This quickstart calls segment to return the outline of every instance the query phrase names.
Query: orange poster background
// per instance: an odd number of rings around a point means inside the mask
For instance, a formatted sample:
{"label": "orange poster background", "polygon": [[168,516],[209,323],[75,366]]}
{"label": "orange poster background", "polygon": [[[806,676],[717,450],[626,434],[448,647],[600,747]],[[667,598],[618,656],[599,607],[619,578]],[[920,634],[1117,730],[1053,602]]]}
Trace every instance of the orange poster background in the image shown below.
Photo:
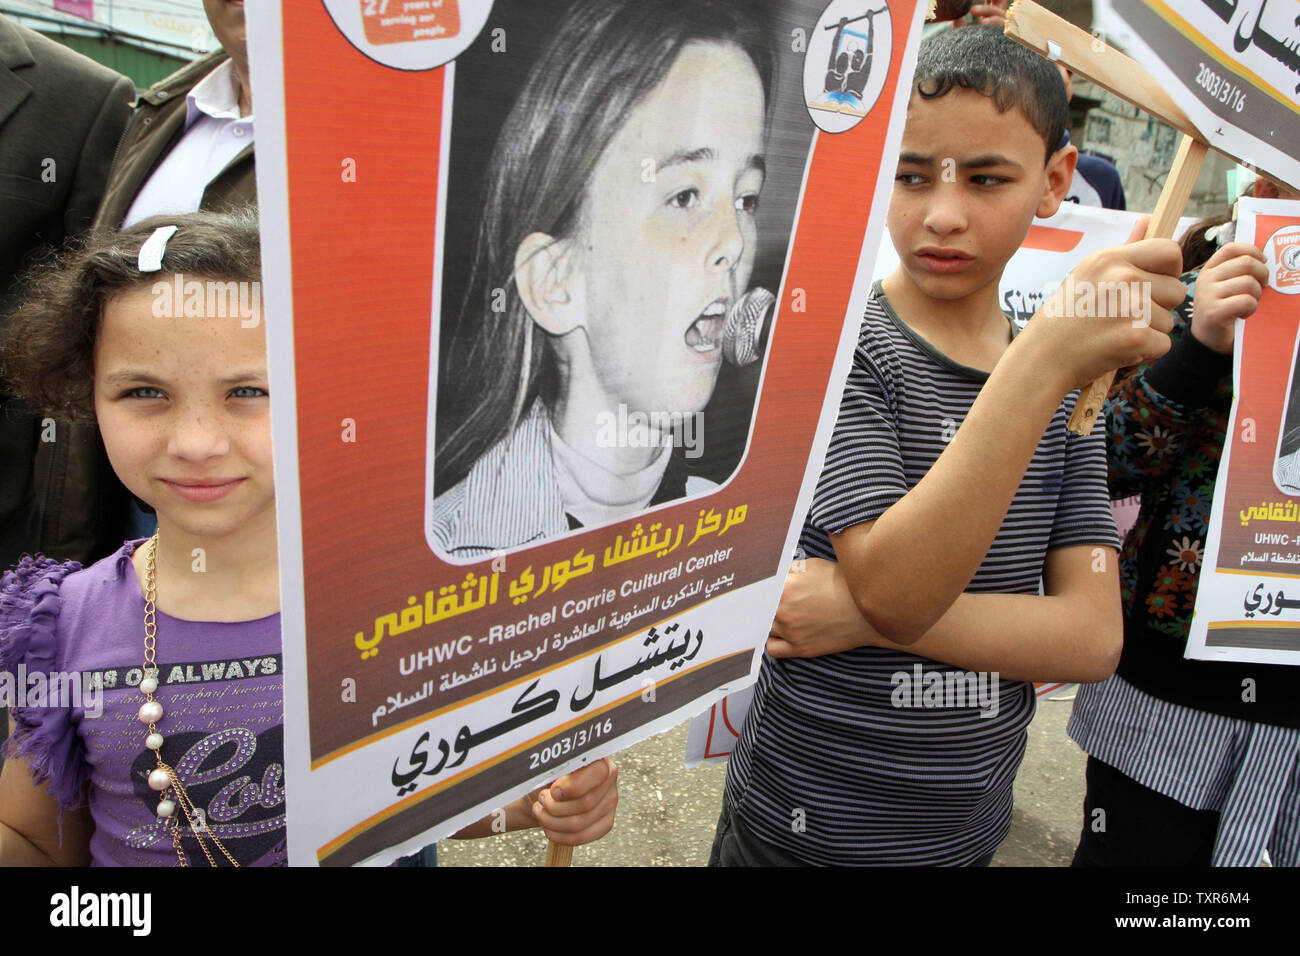
{"label": "orange poster background", "polygon": [[[1274,483],[1273,474],[1296,354],[1297,329],[1300,325],[1300,312],[1296,298],[1266,288],[1257,311],[1246,323],[1240,346],[1241,368],[1250,370],[1249,376],[1242,375],[1238,397],[1237,428],[1230,434],[1231,450],[1227,480],[1221,476],[1220,483],[1225,489],[1223,520],[1217,567],[1221,570],[1240,573],[1270,572],[1295,575],[1297,567],[1284,565],[1273,568],[1256,563],[1243,568],[1242,556],[1250,552],[1300,550],[1292,547],[1261,546],[1254,541],[1256,532],[1293,532],[1293,526],[1275,524],[1267,520],[1252,520],[1243,527],[1239,513],[1264,503],[1283,503],[1295,497],[1282,492]],[[1295,223],[1291,217],[1257,215],[1255,235],[1248,240],[1263,250],[1270,236],[1281,227]],[[1246,434],[1241,423],[1252,418],[1255,424],[1253,437]]]}
{"label": "orange poster background", "polygon": [[[402,729],[491,686],[484,682],[404,711],[404,723],[374,729],[369,716],[372,703],[392,693],[396,658],[448,637],[485,631],[488,624],[521,616],[508,600],[408,640],[388,637],[373,659],[362,661],[352,639],[382,615],[405,607],[407,597],[461,582],[467,571],[489,572],[489,559],[470,566],[446,564],[433,554],[425,539],[426,451],[434,250],[444,71],[412,72],[389,69],[359,54],[314,4],[286,4],[283,10],[284,69],[303,559],[312,759],[315,764]],[[852,132],[818,136],[786,274],[749,451],[731,482],[710,495],[655,511],[654,520],[693,527],[700,509],[747,506],[749,516],[718,543],[734,548],[735,589],[775,574],[811,449],[861,254],[912,12],[904,4],[892,3],[893,55],[878,107]],[[537,564],[569,558],[580,548],[595,555],[636,524],[631,520],[530,549],[525,561]],[[572,594],[576,598],[675,562],[678,556],[594,572]],[[564,650],[567,661],[627,635],[607,630]],[[340,704],[340,683],[355,679],[357,703]],[[803,292],[806,312],[789,311],[795,289]],[[355,442],[340,440],[347,421],[355,422]],[[354,162],[355,182],[345,182],[340,170]]]}

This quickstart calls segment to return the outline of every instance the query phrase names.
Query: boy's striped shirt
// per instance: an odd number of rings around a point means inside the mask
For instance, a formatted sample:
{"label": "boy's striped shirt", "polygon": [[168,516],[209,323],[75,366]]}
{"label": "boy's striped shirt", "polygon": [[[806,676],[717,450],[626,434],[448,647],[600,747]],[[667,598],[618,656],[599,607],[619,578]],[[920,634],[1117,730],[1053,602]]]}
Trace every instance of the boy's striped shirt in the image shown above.
{"label": "boy's striped shirt", "polygon": [[[1025,729],[1035,710],[1031,683],[998,681],[900,651],[863,648],[814,659],[764,660],[752,709],[728,771],[727,799],[754,835],[810,863],[833,865],[963,865],[995,850],[1011,825],[1012,781],[1025,749]],[[827,535],[879,517],[923,477],[952,438],[988,376],[944,357],[894,316],[877,283],[868,304],[839,416],[800,542],[806,557],[836,558]],[[1119,547],[1108,500],[1103,432],[1080,438],[1065,429],[1077,394],[1063,400],[1038,447],[1004,523],[967,591],[1036,594],[1048,549],[1079,544]],[[922,579],[900,601],[927,601]]]}

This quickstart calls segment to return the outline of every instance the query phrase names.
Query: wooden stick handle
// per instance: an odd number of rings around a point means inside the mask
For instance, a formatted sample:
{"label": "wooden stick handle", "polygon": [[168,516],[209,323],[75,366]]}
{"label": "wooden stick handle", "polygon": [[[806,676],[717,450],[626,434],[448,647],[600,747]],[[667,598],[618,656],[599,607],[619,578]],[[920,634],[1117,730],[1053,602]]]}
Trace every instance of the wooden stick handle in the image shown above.
{"label": "wooden stick handle", "polygon": [[[1175,230],[1179,217],[1188,199],[1209,148],[1203,141],[1184,135],[1146,231],[1146,238],[1171,238]],[[1095,380],[1081,393],[1068,424],[1070,431],[1082,435],[1088,435],[1098,419],[1114,378],[1114,371]]]}
{"label": "wooden stick handle", "polygon": [[573,850],[573,846],[563,846],[548,840],[548,845],[545,866],[550,867],[567,867],[571,865]]}
{"label": "wooden stick handle", "polygon": [[[1015,0],[1006,14],[1005,35],[1055,60],[1072,71],[1145,111],[1183,133],[1198,138],[1200,134],[1187,116],[1168,94],[1138,62],[1110,46],[1103,37],[1088,33],[1030,0]],[[1285,189],[1290,187],[1271,173],[1259,169],[1248,160],[1229,156],[1236,162],[1249,168],[1263,178]]]}
{"label": "wooden stick handle", "polygon": [[1117,96],[1137,106],[1185,134],[1195,134],[1195,126],[1169,95],[1137,61],[1107,44],[1103,38],[1091,34],[1029,0],[1016,0],[1008,11],[1004,28],[1005,35],[1061,64]]}

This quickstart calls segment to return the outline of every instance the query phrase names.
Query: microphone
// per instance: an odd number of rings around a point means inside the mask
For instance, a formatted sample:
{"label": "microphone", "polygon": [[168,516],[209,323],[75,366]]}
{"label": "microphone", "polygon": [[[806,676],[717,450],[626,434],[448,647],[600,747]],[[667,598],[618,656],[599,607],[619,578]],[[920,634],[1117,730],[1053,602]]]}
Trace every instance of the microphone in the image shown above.
{"label": "microphone", "polygon": [[744,366],[754,363],[761,355],[765,341],[767,325],[775,310],[776,298],[771,292],[761,287],[755,287],[738,299],[727,314],[722,339],[723,356],[726,361],[736,366]]}

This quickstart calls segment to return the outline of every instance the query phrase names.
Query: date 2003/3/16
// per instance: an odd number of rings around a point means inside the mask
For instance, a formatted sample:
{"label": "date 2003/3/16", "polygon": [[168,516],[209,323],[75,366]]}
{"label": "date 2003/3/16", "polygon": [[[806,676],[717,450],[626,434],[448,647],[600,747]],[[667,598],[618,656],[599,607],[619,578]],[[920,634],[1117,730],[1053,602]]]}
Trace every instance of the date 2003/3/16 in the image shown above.
{"label": "date 2003/3/16", "polygon": [[529,769],[533,770],[541,768],[602,737],[611,736],[613,724],[612,719],[606,718],[603,722],[599,721],[577,730],[535,752],[530,755]]}

